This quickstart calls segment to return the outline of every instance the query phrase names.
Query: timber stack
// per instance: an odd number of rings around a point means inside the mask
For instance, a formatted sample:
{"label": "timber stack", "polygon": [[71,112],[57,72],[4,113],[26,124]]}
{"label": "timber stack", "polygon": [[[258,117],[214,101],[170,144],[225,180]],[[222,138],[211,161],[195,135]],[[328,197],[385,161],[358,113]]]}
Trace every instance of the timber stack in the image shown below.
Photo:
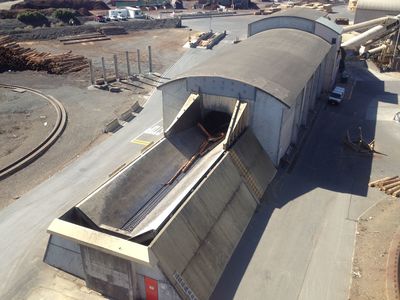
{"label": "timber stack", "polygon": [[71,54],[71,51],[60,54],[54,54],[43,52],[39,52],[30,48],[26,48],[22,47],[14,40],[10,37],[6,36],[4,37],[0,37],[0,69],[5,70],[9,69],[18,71],[25,70],[29,70],[46,71],[53,74],[62,74],[80,71],[88,67],[88,61],[84,56]]}
{"label": "timber stack", "polygon": [[386,194],[391,195],[394,197],[400,197],[400,180],[399,176],[395,176],[391,177],[387,177],[377,180],[370,182],[369,185],[371,187],[376,187],[385,192]]}

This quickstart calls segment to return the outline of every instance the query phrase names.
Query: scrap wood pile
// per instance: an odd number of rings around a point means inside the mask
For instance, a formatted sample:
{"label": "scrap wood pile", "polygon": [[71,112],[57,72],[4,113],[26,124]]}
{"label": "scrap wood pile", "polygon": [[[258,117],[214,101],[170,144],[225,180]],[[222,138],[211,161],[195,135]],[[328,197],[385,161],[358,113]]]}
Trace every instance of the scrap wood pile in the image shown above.
{"label": "scrap wood pile", "polygon": [[386,194],[391,195],[394,197],[400,197],[400,180],[399,176],[395,176],[391,177],[387,177],[374,181],[370,182],[369,185],[371,187],[376,187],[385,192]]}
{"label": "scrap wood pile", "polygon": [[60,54],[52,54],[43,52],[39,52],[30,48],[21,47],[16,41],[6,35],[5,37],[0,37],[0,70],[31,70],[46,71],[53,74],[61,74],[79,71],[88,67],[88,60],[83,56],[71,54],[71,51]]}
{"label": "scrap wood pile", "polygon": [[361,127],[358,127],[358,136],[354,137],[355,136],[352,137],[349,130],[348,129],[347,134],[344,141],[344,144],[351,148],[353,150],[360,153],[372,154],[376,153],[377,154],[384,154],[375,150],[375,139],[370,142],[368,142],[364,139]]}

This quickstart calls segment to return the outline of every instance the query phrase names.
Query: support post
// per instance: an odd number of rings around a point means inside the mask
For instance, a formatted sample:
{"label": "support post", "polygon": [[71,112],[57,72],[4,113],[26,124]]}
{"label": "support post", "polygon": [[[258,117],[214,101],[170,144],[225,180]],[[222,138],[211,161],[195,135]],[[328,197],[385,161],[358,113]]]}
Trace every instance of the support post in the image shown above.
{"label": "support post", "polygon": [[391,66],[393,70],[394,66],[395,60],[396,59],[397,49],[399,42],[400,31],[400,27],[399,27],[397,32],[397,36],[395,44],[395,46],[393,54],[392,66]]}
{"label": "support post", "polygon": [[118,61],[117,56],[118,55],[114,54],[113,59],[114,59],[114,63],[115,71],[116,81],[119,81],[119,77],[118,66]]}
{"label": "support post", "polygon": [[129,79],[131,75],[130,64],[129,59],[129,55],[128,51],[125,52],[126,56],[126,60],[127,68],[128,79]]}
{"label": "support post", "polygon": [[102,63],[102,67],[103,77],[104,83],[106,86],[107,82],[106,75],[105,62],[104,57],[101,58]]}
{"label": "support post", "polygon": [[91,85],[94,85],[95,83],[93,68],[92,60],[91,59],[87,60],[89,61],[89,67],[90,75],[90,79]]}
{"label": "support post", "polygon": [[149,73],[152,73],[152,61],[151,50],[151,46],[148,46],[148,50],[149,64]]}
{"label": "support post", "polygon": [[140,51],[141,50],[137,49],[137,60],[138,70],[138,74],[141,74],[141,70],[140,57]]}

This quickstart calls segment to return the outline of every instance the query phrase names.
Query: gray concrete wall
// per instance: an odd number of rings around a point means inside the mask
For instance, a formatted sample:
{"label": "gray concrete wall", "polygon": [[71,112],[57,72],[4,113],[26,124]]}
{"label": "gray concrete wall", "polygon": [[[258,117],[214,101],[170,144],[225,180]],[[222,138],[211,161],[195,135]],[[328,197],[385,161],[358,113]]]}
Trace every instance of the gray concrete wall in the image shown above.
{"label": "gray concrete wall", "polygon": [[[216,166],[214,170],[186,202],[150,245],[151,249],[158,258],[160,267],[182,297],[187,298],[192,291],[198,299],[208,299],[240,238],[257,204],[241,178],[239,173],[229,156],[225,155],[221,162]],[[183,290],[187,288],[188,294]]]}
{"label": "gray concrete wall", "polygon": [[315,25],[314,21],[312,21],[305,19],[294,17],[289,17],[271,17],[256,21],[248,25],[248,36],[251,36],[260,32],[276,28],[288,28],[297,29],[308,32],[313,33]]}
{"label": "gray concrete wall", "polygon": [[280,158],[285,154],[291,142],[292,132],[295,114],[295,107],[289,108],[291,109],[285,108],[283,111],[283,116],[281,120],[281,125],[280,136],[278,161],[279,163]]}
{"label": "gray concrete wall", "polygon": [[44,258],[44,262],[54,267],[74,275],[80,278],[85,278],[82,261],[80,248],[78,244],[73,242],[54,235],[50,235],[49,240]]}
{"label": "gray concrete wall", "polygon": [[191,93],[191,92],[187,90],[186,85],[186,79],[182,79],[180,80],[174,81],[167,84],[166,86],[162,87],[162,91],[163,121],[163,125],[164,129],[168,128],[174,120],[177,115]]}
{"label": "gray concrete wall", "polygon": [[174,121],[169,128],[163,129],[166,131],[165,134],[167,136],[171,136],[182,131],[190,128],[194,126],[201,120],[202,116],[202,97],[198,96],[196,100],[191,103],[189,107],[187,107],[192,99],[188,99],[188,102],[186,102],[184,107],[181,108],[180,115],[176,117]]}
{"label": "gray concrete wall", "polygon": [[194,92],[211,95],[228,97],[237,99],[254,101],[256,89],[252,86],[245,84],[241,82],[224,78],[210,76],[208,77],[191,77],[187,78],[187,89]]}
{"label": "gray concrete wall", "polygon": [[279,147],[279,135],[282,115],[282,111],[284,107],[277,99],[261,91],[257,90],[256,95],[256,100],[250,109],[252,117],[249,125],[264,149],[269,156],[274,162],[277,165],[279,161],[278,153]]}
{"label": "gray concrete wall", "polygon": [[[301,117],[302,99],[302,95],[301,93],[297,96],[296,101],[296,103],[294,108],[295,110],[294,114],[294,118],[293,125],[291,133],[291,143],[296,145],[298,137],[300,129],[301,123]],[[306,101],[308,100],[307,98]]]}
{"label": "gray concrete wall", "polygon": [[233,113],[237,99],[229,97],[210,95],[206,94],[202,94],[202,99],[203,109],[206,111],[218,111],[227,113],[231,115]]}
{"label": "gray concrete wall", "polygon": [[136,280],[135,273],[130,262],[121,258],[107,254],[91,248],[81,245],[81,249],[82,257],[86,280],[87,287],[97,291],[104,295],[117,300],[125,300],[127,299],[132,300],[137,299],[136,288]]}
{"label": "gray concrete wall", "polygon": [[370,20],[377,18],[384,17],[388,15],[390,15],[394,16],[400,14],[400,11],[393,11],[387,10],[389,11],[381,10],[371,10],[361,9],[357,8],[355,13],[354,24],[355,24]]}
{"label": "gray concrete wall", "polygon": [[255,199],[259,201],[277,172],[273,162],[263,148],[260,142],[251,129],[247,129],[231,148],[229,153],[241,176]]}
{"label": "gray concrete wall", "polygon": [[301,124],[304,126],[306,126],[307,125],[308,117],[310,109],[312,109],[312,101],[307,100],[310,99],[310,94],[312,90],[312,86],[314,79],[314,77],[313,77],[307,82],[306,86],[303,91],[303,99],[304,97],[303,104],[303,111]]}

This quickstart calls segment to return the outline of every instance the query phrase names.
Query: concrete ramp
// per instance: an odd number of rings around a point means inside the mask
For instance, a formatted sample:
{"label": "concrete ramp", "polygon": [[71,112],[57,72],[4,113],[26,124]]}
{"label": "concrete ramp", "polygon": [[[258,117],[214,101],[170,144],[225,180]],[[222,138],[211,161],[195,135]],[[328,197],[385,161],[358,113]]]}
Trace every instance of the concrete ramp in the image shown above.
{"label": "concrete ramp", "polygon": [[255,200],[247,188],[229,155],[225,155],[211,173],[186,202],[150,245],[151,249],[159,261],[160,266],[164,273],[174,285],[183,298],[189,298],[191,290],[196,299],[208,299],[250,219],[257,204]]}
{"label": "concrete ramp", "polygon": [[224,155],[218,163],[159,233],[149,246],[159,261],[159,266],[183,298],[194,299],[208,299],[215,287],[223,271],[253,214],[259,200],[276,171],[272,163],[251,131],[247,130],[239,139],[230,151]]}
{"label": "concrete ramp", "polygon": [[147,203],[159,192],[174,175],[184,162],[186,162],[198,149],[204,138],[199,129],[192,128],[181,132],[168,139],[164,139],[155,147],[144,156],[130,165],[126,169],[97,190],[86,199],[76,206],[76,208],[98,226],[105,228],[121,228]]}

